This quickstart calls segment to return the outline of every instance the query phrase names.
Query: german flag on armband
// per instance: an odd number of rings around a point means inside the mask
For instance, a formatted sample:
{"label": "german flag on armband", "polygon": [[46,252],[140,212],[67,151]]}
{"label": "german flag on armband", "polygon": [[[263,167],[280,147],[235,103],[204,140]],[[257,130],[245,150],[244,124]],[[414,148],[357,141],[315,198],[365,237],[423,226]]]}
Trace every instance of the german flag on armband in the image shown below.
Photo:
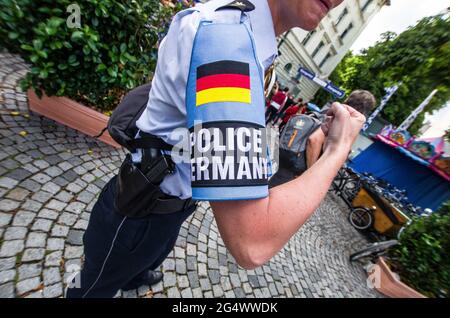
{"label": "german flag on armband", "polygon": [[241,62],[225,60],[202,65],[197,68],[196,95],[196,107],[210,103],[225,102],[234,102],[251,104],[250,75],[249,64]]}

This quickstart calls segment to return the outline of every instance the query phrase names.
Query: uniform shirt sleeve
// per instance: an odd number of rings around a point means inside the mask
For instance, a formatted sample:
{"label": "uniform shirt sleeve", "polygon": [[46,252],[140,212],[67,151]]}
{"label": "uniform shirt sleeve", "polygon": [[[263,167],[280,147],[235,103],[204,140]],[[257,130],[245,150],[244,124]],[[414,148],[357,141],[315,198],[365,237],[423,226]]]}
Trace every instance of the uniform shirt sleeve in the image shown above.
{"label": "uniform shirt sleeve", "polygon": [[[147,106],[137,123],[138,128],[161,138],[168,143],[174,145],[181,141],[188,142],[187,138],[181,139],[182,134],[181,130],[186,130],[186,117],[185,98],[186,86],[193,43],[200,19],[200,12],[189,9],[180,12],[174,17],[167,34],[160,44],[158,52],[158,59]],[[166,194],[184,199],[192,197],[190,181],[190,162],[180,161],[176,165],[175,172],[164,179],[160,186],[161,190]]]}

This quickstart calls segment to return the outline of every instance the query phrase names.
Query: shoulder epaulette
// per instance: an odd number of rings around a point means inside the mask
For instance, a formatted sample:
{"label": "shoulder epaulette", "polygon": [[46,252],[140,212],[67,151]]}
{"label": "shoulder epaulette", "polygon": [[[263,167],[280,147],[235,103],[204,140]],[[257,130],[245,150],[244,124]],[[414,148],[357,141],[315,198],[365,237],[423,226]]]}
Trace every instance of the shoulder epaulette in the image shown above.
{"label": "shoulder epaulette", "polygon": [[246,12],[253,11],[255,8],[254,4],[247,0],[235,0],[228,4],[223,6],[216,9],[216,11],[224,9],[238,9],[242,11],[242,12]]}

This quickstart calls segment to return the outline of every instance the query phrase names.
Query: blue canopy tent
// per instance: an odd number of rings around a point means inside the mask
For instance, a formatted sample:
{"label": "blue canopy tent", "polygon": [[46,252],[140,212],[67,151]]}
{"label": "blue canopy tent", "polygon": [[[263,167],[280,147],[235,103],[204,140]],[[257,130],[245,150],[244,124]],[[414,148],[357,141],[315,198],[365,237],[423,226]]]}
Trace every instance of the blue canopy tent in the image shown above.
{"label": "blue canopy tent", "polygon": [[424,208],[429,208],[435,211],[442,204],[450,199],[450,182],[404,152],[390,146],[376,139],[374,143],[352,160],[352,162],[348,165],[358,172],[368,172],[379,178],[386,180],[398,188],[406,190],[408,198],[411,203]]}

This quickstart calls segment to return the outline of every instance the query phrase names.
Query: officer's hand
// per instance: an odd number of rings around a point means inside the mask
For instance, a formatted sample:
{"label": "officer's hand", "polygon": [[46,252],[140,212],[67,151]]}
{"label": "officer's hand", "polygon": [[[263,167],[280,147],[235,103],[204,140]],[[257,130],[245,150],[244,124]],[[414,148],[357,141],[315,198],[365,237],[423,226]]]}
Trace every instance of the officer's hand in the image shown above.
{"label": "officer's hand", "polygon": [[350,106],[342,104],[336,102],[332,104],[331,108],[327,111],[327,118],[322,126],[322,129],[326,136],[324,147],[324,150],[328,150],[333,152],[337,151],[341,151],[348,154],[352,145],[356,139],[365,121],[365,116],[360,113]]}

